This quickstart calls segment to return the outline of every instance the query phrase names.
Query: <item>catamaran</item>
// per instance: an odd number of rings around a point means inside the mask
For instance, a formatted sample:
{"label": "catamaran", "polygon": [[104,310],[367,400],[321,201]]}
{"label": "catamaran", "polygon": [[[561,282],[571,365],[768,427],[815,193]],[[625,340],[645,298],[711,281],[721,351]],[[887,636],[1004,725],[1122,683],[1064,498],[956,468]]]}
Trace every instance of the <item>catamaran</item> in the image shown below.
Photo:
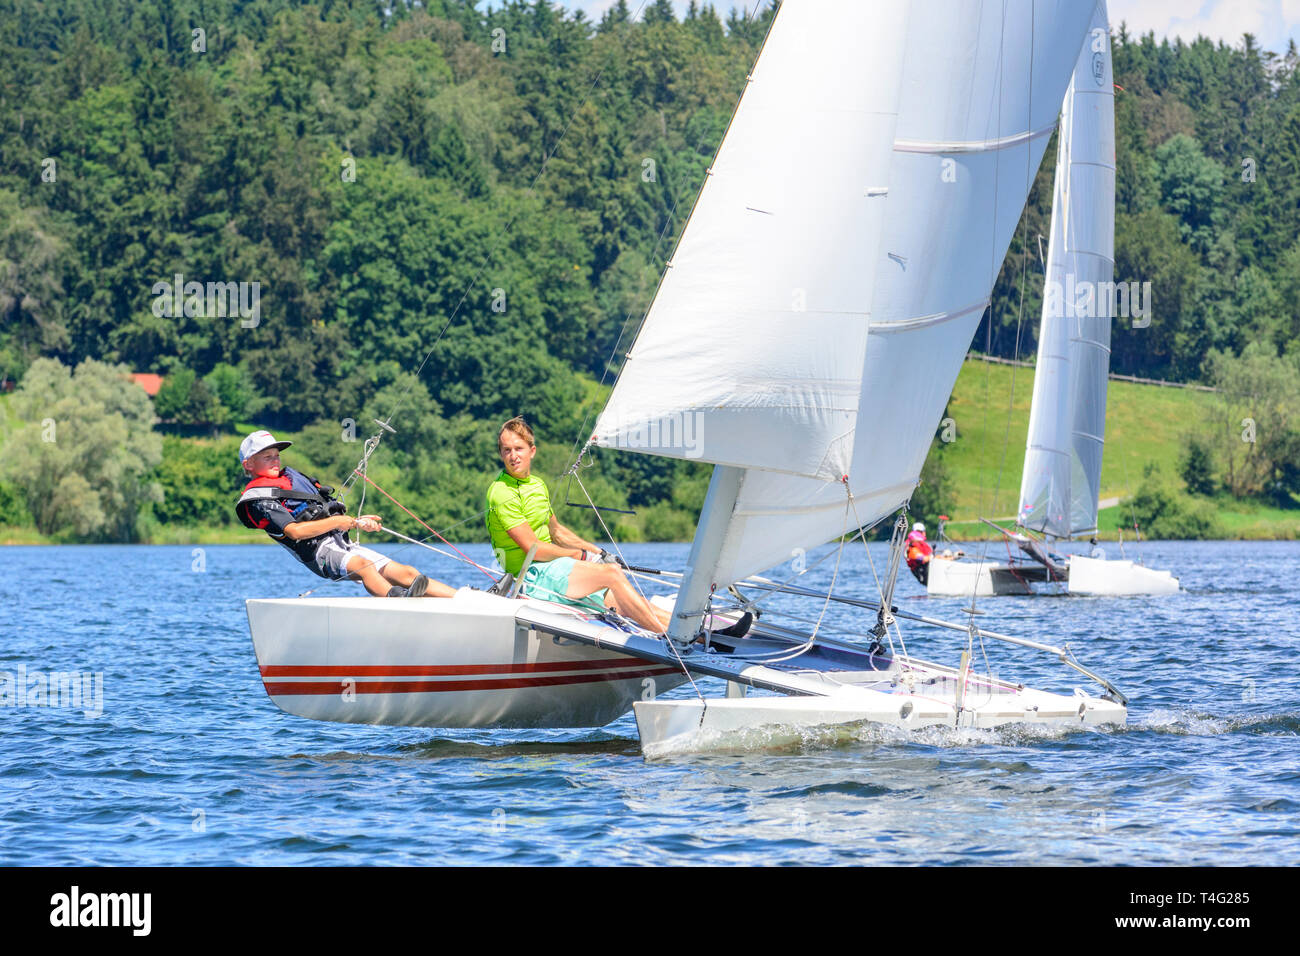
{"label": "catamaran", "polygon": [[[671,579],[677,586],[667,635],[649,633],[613,614],[552,603],[512,588],[504,595],[463,588],[451,599],[298,598],[247,601],[250,630],[266,691],[290,714],[325,720],[437,727],[578,727],[603,725],[633,709],[644,753],[767,744],[776,736],[829,726],[994,727],[1011,723],[1079,728],[1126,722],[1126,699],[1111,683],[1084,667],[1067,648],[899,610],[892,604],[906,523],[901,513],[874,597],[835,593],[846,552],[865,553],[863,530],[901,511],[912,493],[933,434],[1016,227],[1093,14],[1089,6],[1062,0],[1003,0],[993,3],[786,0],[781,4],[671,260],[606,405],[577,461],[609,447],[712,463],[712,475],[686,567]],[[985,641],[1006,641],[1046,652],[1098,684],[1098,692],[1047,693],[976,671],[972,649]],[[864,611],[854,631],[834,638],[819,618],[810,629],[782,623],[770,608],[746,638],[724,638],[702,629],[702,622],[741,613],[782,592]],[[908,652],[900,622],[956,629],[968,646],[950,665],[922,661]],[[803,588],[780,568],[828,541],[836,563],[829,591]],[[705,697],[699,678],[725,680],[726,696]],[[690,682],[694,696],[666,700],[662,692]]]}
{"label": "catamaran", "polygon": [[1096,534],[1097,529],[1114,290],[1113,269],[1115,187],[1114,94],[1106,8],[1098,3],[1085,45],[1080,51],[1062,107],[1040,335],[1016,530],[987,522],[1001,534],[1009,549],[1006,561],[948,557],[938,552],[929,563],[925,589],[932,596],[1056,593],[1095,595],[1151,595],[1177,592],[1180,584],[1172,575],[1129,560],[1106,560],[1103,555],[1058,554],[1054,542]]}

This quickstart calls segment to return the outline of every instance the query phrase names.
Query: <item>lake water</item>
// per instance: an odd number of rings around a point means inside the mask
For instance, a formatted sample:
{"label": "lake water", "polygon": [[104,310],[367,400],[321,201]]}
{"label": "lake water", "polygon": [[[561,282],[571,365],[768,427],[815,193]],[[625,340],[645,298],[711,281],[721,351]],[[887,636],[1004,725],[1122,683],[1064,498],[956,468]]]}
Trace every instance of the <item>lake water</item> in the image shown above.
{"label": "lake water", "polygon": [[[79,708],[0,706],[0,864],[538,864],[973,863],[1300,864],[1300,594],[1300,545],[1293,543],[1145,543],[1145,563],[1175,571],[1185,591],[1152,599],[988,598],[979,601],[984,626],[1047,643],[1068,642],[1083,663],[1114,681],[1131,699],[1129,725],[1121,730],[1032,734],[1023,730],[827,735],[775,752],[642,758],[630,714],[599,731],[452,731],[329,724],[292,717],[277,710],[262,688],[247,628],[244,598],[294,595],[319,584],[318,595],[360,594],[360,586],[316,580],[279,547],[0,547],[0,672],[102,674],[102,698],[91,692]],[[993,673],[1069,694],[1083,679],[1042,653],[1001,644],[988,647]],[[956,665],[964,636],[903,624],[911,651],[923,658]],[[384,549],[453,584],[483,584],[481,574],[411,546]],[[956,619],[963,601],[926,599],[906,571],[897,595],[902,609]],[[846,550],[837,591],[871,597],[871,573],[860,543]],[[624,550],[635,563],[680,569],[688,545],[632,545]],[[837,628],[862,630],[861,612],[832,604],[826,622]],[[801,582],[815,587],[830,581],[831,560],[812,569]],[[815,616],[821,603],[782,597],[780,607]],[[887,548],[871,545],[878,568]],[[485,545],[466,548],[485,561]]]}

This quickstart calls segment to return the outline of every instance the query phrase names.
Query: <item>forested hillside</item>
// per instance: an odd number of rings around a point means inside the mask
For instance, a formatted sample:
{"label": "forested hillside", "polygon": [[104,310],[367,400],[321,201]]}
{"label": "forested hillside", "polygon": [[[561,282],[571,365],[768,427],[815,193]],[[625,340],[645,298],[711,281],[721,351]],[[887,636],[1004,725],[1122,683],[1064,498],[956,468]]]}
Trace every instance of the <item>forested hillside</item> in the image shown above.
{"label": "forested hillside", "polygon": [[[638,22],[621,0],[597,23],[541,0],[483,11],[473,0],[294,2],[287,0],[87,0],[72,4],[0,0],[0,389],[22,382],[0,419],[7,463],[0,466],[0,522],[87,540],[150,537],[162,525],[228,526],[239,475],[232,452],[240,429],[262,426],[298,434],[304,462],[338,480],[355,464],[375,418],[392,418],[395,429],[372,463],[398,496],[441,526],[473,519],[494,469],[493,424],[521,412],[539,427],[546,478],[563,472],[633,337],[769,24],[773,8],[722,11],[699,3],[679,22],[667,0],[648,1]],[[1113,369],[1153,377],[1205,379],[1249,346],[1260,360],[1296,369],[1300,308],[1300,84],[1295,46],[1277,56],[1253,45],[1161,44],[1114,30],[1118,181],[1116,280],[1152,283],[1149,327],[1115,323]],[[166,442],[134,444],[132,455],[151,469],[144,490],[100,497],[130,511],[87,523],[81,503],[135,470],[112,464],[113,445],[89,418],[57,467],[85,474],[86,488],[38,481],[50,442],[42,430],[59,388],[76,394],[78,379],[40,359],[75,368],[90,360],[165,378],[152,404]],[[641,512],[620,520],[628,536],[678,537],[689,533],[705,482],[700,466],[602,452],[588,482],[599,504]],[[1053,142],[975,344],[1004,356],[1032,354],[1042,284],[1037,237],[1048,233]],[[1261,493],[1300,476],[1273,470],[1243,494]],[[565,519],[594,531],[589,512]]]}

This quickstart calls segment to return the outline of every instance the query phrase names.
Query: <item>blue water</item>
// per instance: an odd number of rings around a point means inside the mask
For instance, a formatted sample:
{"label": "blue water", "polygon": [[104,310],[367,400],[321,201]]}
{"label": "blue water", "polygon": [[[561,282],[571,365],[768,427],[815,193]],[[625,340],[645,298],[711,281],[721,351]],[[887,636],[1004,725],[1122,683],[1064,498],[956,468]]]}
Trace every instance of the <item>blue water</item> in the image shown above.
{"label": "blue water", "polygon": [[[1119,731],[934,731],[915,737],[866,731],[819,736],[775,752],[642,758],[630,715],[598,731],[443,731],[320,723],[282,714],[262,691],[242,606],[246,597],[290,596],[321,583],[320,595],[360,593],[358,585],[322,583],[274,546],[0,548],[0,672],[102,672],[102,715],[82,709],[0,706],[0,864],[366,864],[967,863],[1300,864],[1300,593],[1300,545],[1292,543],[1146,543],[1142,558],[1181,577],[1185,592],[1153,599],[981,598],[985,626],[1050,643],[1069,642],[1082,661],[1131,696],[1129,726]],[[987,647],[993,673],[1066,694],[1086,681],[1042,653],[1000,644]],[[905,624],[904,634],[916,656],[956,664],[964,636]],[[483,583],[481,577],[437,556],[405,546],[386,550],[453,584]],[[870,597],[871,572],[860,543],[845,553],[838,590]],[[909,576],[898,585],[902,609],[955,618],[964,601],[926,599]],[[680,569],[687,545],[641,545],[625,549],[634,562]],[[815,617],[821,602],[782,597],[780,608]],[[852,609],[831,606],[827,626],[855,628]],[[812,569],[800,583],[826,584],[833,560]],[[886,550],[871,546],[878,568]]]}

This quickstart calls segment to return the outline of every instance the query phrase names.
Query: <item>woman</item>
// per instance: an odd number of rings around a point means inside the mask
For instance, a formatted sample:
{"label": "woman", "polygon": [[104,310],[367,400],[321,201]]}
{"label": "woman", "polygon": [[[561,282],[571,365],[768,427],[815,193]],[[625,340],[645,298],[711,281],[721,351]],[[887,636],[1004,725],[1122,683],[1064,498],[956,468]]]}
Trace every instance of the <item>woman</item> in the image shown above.
{"label": "woman", "polygon": [[[523,578],[531,596],[598,610],[611,609],[655,633],[664,634],[672,616],[648,603],[607,552],[578,536],[555,519],[545,482],[530,471],[537,450],[532,429],[518,416],[501,425],[498,435],[498,449],[504,468],[487,490],[486,522],[494,550],[503,569],[517,577],[529,548],[538,548]],[[740,621],[717,633],[735,637],[744,636],[753,618],[747,612]]]}
{"label": "woman", "polygon": [[518,576],[528,549],[537,546],[533,561],[524,576],[524,584],[533,596],[597,610],[611,609],[653,632],[664,634],[671,616],[651,605],[633,587],[621,569],[602,550],[559,523],[552,510],[547,487],[540,477],[531,475],[531,466],[537,450],[532,429],[518,416],[501,425],[498,435],[498,449],[504,468],[488,488],[486,520],[494,551],[506,572]]}

